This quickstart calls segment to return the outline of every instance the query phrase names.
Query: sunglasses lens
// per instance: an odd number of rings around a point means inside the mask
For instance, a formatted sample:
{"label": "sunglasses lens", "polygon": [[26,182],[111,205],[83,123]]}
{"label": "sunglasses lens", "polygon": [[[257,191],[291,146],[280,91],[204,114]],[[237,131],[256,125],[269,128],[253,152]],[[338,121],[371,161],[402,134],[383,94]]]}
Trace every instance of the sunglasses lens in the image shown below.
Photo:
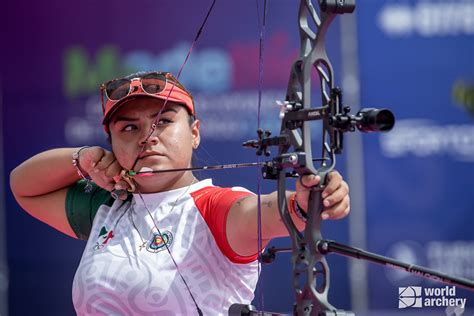
{"label": "sunglasses lens", "polygon": [[141,77],[142,86],[144,91],[147,93],[152,94],[156,94],[164,90],[166,83],[166,78],[164,74],[160,73],[150,73]]}
{"label": "sunglasses lens", "polygon": [[120,80],[116,80],[109,82],[106,86],[106,90],[107,96],[110,100],[115,101],[117,101],[128,95],[130,90],[130,80],[126,79],[118,79]]}

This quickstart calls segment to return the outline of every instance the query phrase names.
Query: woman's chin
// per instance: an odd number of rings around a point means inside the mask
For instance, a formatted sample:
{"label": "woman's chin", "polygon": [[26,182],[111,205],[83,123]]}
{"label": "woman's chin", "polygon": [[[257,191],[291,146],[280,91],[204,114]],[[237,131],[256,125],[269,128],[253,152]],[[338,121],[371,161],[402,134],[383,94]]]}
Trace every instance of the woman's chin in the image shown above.
{"label": "woman's chin", "polygon": [[152,173],[154,172],[164,170],[173,169],[173,167],[172,167],[167,164],[146,164],[148,165],[140,166],[140,165],[136,168],[134,169],[138,172],[140,172],[140,176],[146,176],[155,175],[159,173]]}
{"label": "woman's chin", "polygon": [[172,167],[161,165],[156,165],[152,166],[137,166],[137,172],[141,172],[134,177],[139,189],[144,193],[157,192],[172,189],[178,184],[178,188],[182,183],[186,183],[187,179],[193,179],[192,172],[189,177],[185,175],[191,171],[184,171],[157,173],[153,173],[153,171],[156,171],[172,169]]}

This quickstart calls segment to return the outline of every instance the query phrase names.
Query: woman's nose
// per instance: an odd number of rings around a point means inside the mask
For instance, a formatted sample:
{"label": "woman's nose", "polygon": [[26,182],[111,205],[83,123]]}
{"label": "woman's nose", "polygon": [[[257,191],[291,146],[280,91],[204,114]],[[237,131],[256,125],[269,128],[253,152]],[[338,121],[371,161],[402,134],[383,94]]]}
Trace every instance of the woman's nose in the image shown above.
{"label": "woman's nose", "polygon": [[145,145],[149,144],[154,145],[158,143],[158,131],[156,130],[156,126],[157,125],[153,124],[150,129],[146,130],[143,135],[140,142],[140,145]]}

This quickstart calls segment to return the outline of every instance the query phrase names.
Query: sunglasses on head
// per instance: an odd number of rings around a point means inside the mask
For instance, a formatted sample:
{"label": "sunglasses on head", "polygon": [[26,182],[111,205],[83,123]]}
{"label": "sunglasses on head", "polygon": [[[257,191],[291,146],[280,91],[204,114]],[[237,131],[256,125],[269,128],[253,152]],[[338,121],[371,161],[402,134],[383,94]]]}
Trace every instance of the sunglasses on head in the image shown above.
{"label": "sunglasses on head", "polygon": [[169,82],[175,85],[189,94],[185,88],[173,77],[171,73],[165,72],[148,72],[144,73],[137,73],[124,78],[116,79],[107,82],[101,85],[100,89],[110,101],[118,101],[132,93],[133,87],[140,86],[145,93],[152,95],[158,94],[164,90],[167,82]]}

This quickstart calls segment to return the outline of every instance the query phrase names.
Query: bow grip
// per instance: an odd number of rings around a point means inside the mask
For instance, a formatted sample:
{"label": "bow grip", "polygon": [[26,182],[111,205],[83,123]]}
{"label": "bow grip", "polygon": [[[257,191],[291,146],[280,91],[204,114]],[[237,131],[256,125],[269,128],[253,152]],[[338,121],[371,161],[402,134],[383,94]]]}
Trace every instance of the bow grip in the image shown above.
{"label": "bow grip", "polygon": [[307,240],[309,245],[315,245],[316,240],[322,239],[321,231],[320,230],[322,221],[321,214],[324,208],[322,195],[325,185],[321,183],[311,189],[308,202],[307,215],[307,223],[305,229],[305,238],[311,238],[311,240]]}

